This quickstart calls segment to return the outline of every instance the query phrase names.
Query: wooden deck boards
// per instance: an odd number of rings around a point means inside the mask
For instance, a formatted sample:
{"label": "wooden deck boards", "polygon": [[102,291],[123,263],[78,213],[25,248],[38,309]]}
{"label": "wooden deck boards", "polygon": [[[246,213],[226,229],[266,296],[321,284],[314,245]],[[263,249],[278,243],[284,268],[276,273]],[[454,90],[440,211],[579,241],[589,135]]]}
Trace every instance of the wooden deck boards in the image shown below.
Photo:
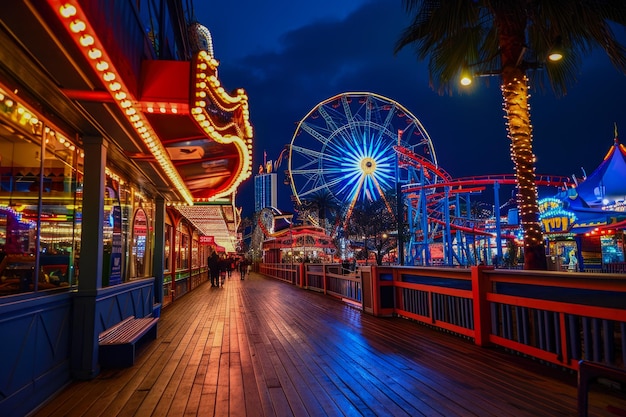
{"label": "wooden deck boards", "polygon": [[[372,317],[333,299],[254,274],[243,282],[235,272],[224,288],[213,288],[204,284],[162,311],[157,339],[140,348],[135,367],[119,370],[105,370],[94,380],[73,383],[35,413],[33,417],[56,416],[333,416],[338,415],[393,416],[576,416],[576,375],[495,349],[477,347],[471,341],[429,329],[407,320]],[[626,415],[626,398],[594,390],[590,396],[590,416]]]}

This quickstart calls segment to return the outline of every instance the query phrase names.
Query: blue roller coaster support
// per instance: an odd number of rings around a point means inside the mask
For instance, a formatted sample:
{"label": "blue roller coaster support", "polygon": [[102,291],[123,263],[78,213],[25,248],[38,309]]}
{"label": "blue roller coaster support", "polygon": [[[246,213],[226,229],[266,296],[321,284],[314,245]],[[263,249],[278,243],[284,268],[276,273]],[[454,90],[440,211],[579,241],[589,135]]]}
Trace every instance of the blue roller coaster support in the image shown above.
{"label": "blue roller coaster support", "polygon": [[500,208],[499,190],[500,186],[499,182],[495,181],[494,184],[494,211],[496,230],[496,249],[497,253],[496,264],[500,264],[503,258],[502,247],[501,229]]}

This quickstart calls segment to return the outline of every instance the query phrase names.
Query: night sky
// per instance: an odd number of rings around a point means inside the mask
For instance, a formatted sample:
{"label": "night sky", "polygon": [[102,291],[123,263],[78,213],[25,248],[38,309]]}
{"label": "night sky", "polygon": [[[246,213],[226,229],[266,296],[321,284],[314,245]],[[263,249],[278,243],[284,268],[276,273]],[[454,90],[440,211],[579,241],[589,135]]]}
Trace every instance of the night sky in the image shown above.
{"label": "night sky", "polygon": [[[244,87],[249,97],[251,121],[254,128],[254,175],[266,152],[268,160],[276,160],[283,147],[291,142],[297,123],[320,102],[332,96],[349,91],[366,91],[383,95],[400,103],[419,119],[431,137],[439,164],[454,177],[513,173],[503,116],[498,78],[476,80],[471,89],[457,92],[452,96],[440,96],[429,87],[427,62],[418,62],[409,47],[397,55],[393,54],[394,45],[409,20],[400,0],[324,0],[313,2],[278,0],[267,2],[241,0],[237,2],[195,2],[194,17],[211,31],[215,55],[219,62],[218,75],[227,91]],[[544,91],[533,91],[530,100],[537,173],[581,177],[583,167],[588,175],[597,167],[613,142],[615,121],[621,134],[621,142],[626,144],[626,77],[614,68],[602,51],[586,57],[576,84],[572,86],[565,97],[555,98],[548,85]],[[244,216],[250,216],[254,209],[253,182],[252,176],[240,188],[235,204],[242,207]],[[279,172],[279,209],[293,211],[290,201],[291,187],[282,184],[287,164],[284,160]],[[620,37],[626,40],[626,33],[620,28]]]}

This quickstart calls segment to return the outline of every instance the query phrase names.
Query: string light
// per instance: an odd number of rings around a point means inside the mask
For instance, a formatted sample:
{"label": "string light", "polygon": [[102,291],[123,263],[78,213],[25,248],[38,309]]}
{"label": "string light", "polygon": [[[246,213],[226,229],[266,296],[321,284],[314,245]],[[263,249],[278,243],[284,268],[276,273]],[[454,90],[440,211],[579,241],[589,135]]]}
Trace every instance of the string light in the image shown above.
{"label": "string light", "polygon": [[[237,89],[234,96],[229,95],[221,85],[217,77],[217,68],[219,63],[205,51],[201,51],[196,56],[192,64],[195,69],[194,82],[195,89],[192,101],[195,105],[191,109],[190,113],[198,124],[209,137],[218,143],[235,145],[241,162],[238,172],[233,173],[234,181],[226,188],[208,199],[210,201],[226,196],[234,192],[243,180],[251,176],[252,154],[251,149],[253,130],[249,120],[248,97],[243,89]],[[207,111],[207,108],[218,109],[220,113],[231,113],[232,117],[225,123],[219,114]]]}
{"label": "string light", "polygon": [[520,214],[520,222],[524,231],[524,247],[536,246],[543,243],[543,236],[538,217],[538,193],[535,181],[535,163],[536,158],[532,151],[532,126],[530,122],[530,110],[528,88],[528,79],[525,75],[521,78],[515,78],[511,81],[502,85],[503,107],[510,146],[511,158],[514,162],[518,188],[517,197]]}

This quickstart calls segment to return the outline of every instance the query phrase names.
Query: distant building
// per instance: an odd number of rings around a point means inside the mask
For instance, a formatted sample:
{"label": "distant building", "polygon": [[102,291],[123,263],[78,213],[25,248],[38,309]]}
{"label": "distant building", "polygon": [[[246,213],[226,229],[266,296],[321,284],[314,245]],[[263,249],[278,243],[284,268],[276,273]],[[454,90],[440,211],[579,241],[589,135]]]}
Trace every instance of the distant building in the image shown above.
{"label": "distant building", "polygon": [[266,207],[277,207],[277,173],[260,173],[254,177],[255,199],[255,212],[259,212]]}

